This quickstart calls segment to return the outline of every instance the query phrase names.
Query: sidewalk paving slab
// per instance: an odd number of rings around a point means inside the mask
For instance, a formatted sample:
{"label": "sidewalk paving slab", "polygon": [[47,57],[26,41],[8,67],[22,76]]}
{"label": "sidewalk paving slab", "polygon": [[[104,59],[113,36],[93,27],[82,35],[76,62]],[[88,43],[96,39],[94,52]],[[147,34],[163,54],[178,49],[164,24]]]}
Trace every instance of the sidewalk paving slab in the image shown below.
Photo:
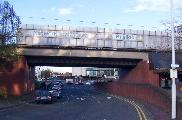
{"label": "sidewalk paving slab", "polygon": [[18,97],[12,97],[4,98],[0,98],[0,110],[3,110],[19,106],[23,104],[29,103],[29,102],[33,101],[33,94],[32,93],[30,94],[25,95]]}

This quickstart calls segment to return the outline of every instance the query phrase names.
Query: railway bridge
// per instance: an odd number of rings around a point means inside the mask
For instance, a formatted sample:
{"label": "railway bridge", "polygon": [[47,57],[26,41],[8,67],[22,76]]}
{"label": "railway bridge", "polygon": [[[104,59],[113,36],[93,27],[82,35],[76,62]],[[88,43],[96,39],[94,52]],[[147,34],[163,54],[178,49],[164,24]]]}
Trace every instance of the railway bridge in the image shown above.
{"label": "railway bridge", "polygon": [[[159,87],[161,78],[164,74],[162,73],[167,73],[170,67],[171,61],[171,53],[165,50],[170,48],[169,42],[170,40],[168,33],[156,31],[154,31],[119,29],[115,30],[103,28],[89,28],[75,27],[77,28],[69,27],[51,26],[23,25],[22,28],[21,35],[17,39],[16,43],[18,47],[23,52],[21,59],[15,63],[9,68],[0,72],[0,78],[2,82],[0,83],[0,87],[9,88],[7,93],[13,94],[20,95],[34,90],[34,86],[35,66],[42,66],[75,67],[90,67],[113,68],[119,68],[119,77],[120,81],[130,82],[135,83],[144,83],[153,85]],[[182,60],[180,56],[182,52],[178,52],[176,61],[180,66],[179,71],[182,64]],[[179,48],[182,46],[178,46]]]}

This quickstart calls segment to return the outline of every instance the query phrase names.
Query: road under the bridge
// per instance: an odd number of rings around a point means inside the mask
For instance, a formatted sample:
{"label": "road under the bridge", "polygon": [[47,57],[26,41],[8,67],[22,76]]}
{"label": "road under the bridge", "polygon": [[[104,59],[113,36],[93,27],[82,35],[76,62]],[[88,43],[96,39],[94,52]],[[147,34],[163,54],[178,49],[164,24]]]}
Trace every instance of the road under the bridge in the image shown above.
{"label": "road under the bridge", "polygon": [[[139,111],[135,107],[135,105],[123,100],[122,100],[110,95],[103,92],[96,91],[92,86],[84,85],[65,85],[62,91],[63,91],[62,95],[63,97],[52,104],[39,104],[29,103],[23,106],[18,107],[3,111],[0,111],[0,119],[3,120],[41,120],[39,119],[48,120],[100,120],[144,120],[144,117],[150,117],[144,113],[149,112],[142,109]],[[141,113],[143,112],[144,114]]]}

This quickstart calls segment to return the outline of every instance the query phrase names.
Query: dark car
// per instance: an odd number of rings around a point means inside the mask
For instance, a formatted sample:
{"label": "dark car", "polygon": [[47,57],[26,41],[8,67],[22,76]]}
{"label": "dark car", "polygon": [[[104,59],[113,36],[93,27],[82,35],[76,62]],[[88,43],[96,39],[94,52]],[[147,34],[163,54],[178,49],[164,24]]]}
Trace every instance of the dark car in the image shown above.
{"label": "dark car", "polygon": [[51,94],[53,98],[58,98],[58,100],[61,96],[61,89],[60,91],[57,89],[50,89],[49,91]]}
{"label": "dark car", "polygon": [[63,85],[62,82],[58,82],[54,81],[56,82],[52,82],[52,87],[58,87],[62,88]]}
{"label": "dark car", "polygon": [[63,84],[62,80],[58,80],[57,79],[56,84],[61,84],[59,85],[63,86]]}
{"label": "dark car", "polygon": [[52,97],[51,93],[47,90],[36,90],[35,93],[35,102],[38,103],[52,103],[53,98]]}

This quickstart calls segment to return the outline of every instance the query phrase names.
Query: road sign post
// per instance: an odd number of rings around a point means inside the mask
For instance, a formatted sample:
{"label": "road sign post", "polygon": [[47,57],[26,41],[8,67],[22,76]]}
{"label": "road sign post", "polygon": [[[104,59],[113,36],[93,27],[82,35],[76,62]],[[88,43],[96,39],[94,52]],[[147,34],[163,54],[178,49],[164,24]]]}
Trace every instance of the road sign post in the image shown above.
{"label": "road sign post", "polygon": [[175,63],[175,52],[174,37],[174,23],[173,8],[173,0],[170,0],[170,4],[171,20],[171,30],[172,46],[172,61],[170,73],[170,76],[172,80],[172,117],[171,115],[172,119],[176,119],[176,85],[175,81],[177,77],[177,70],[176,68],[180,66],[176,64]]}

